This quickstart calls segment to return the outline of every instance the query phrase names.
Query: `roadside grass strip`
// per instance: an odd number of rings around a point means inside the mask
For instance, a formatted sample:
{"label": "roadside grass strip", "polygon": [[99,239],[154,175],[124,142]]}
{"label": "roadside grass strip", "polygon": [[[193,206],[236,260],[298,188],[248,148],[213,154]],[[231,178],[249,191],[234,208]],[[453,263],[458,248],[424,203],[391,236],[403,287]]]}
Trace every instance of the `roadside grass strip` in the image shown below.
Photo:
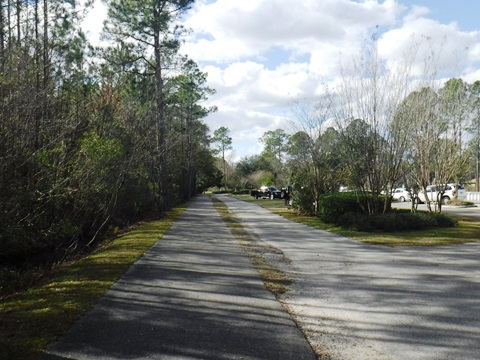
{"label": "roadside grass strip", "polygon": [[68,332],[73,323],[89,311],[107,291],[126,271],[133,264],[165,234],[178,217],[186,208],[185,204],[172,210],[159,220],[141,224],[119,237],[107,242],[87,257],[77,261],[61,265],[50,276],[37,286],[0,299],[0,360],[11,360],[18,359],[27,360],[35,358],[47,345]]}
{"label": "roadside grass strip", "polygon": [[236,195],[237,199],[255,204],[293,221],[307,225],[316,228],[329,231],[359,241],[378,245],[391,246],[438,246],[453,245],[480,241],[480,221],[473,217],[451,215],[458,221],[458,226],[447,228],[439,228],[417,231],[394,232],[390,233],[384,232],[362,232],[342,229],[339,227],[323,223],[317,217],[304,215],[300,214],[286,206],[283,200],[254,200],[251,196],[245,195]]}

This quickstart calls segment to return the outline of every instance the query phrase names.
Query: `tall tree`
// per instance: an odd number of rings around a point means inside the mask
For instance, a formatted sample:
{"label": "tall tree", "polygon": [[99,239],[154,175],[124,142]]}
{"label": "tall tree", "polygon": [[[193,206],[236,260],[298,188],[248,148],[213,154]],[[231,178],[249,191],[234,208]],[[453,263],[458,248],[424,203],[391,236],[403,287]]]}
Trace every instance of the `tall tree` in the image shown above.
{"label": "tall tree", "polygon": [[285,157],[288,147],[288,141],[289,137],[283,129],[277,129],[273,131],[269,131],[265,132],[259,140],[264,146],[264,150],[262,152],[262,156],[266,159],[271,163],[270,167],[273,172],[274,176],[274,180],[275,186],[279,179],[285,180],[284,171],[284,165]]}
{"label": "tall tree", "polygon": [[315,204],[315,200],[317,197],[318,191],[319,174],[321,170],[316,167],[318,165],[315,161],[316,152],[315,151],[315,140],[308,134],[304,131],[300,131],[290,136],[288,144],[288,150],[289,160],[287,164],[289,171],[290,180],[294,190],[293,195],[293,206],[302,212],[311,213],[315,213],[316,209]]}
{"label": "tall tree", "polygon": [[[181,30],[174,22],[192,1],[105,1],[112,6],[108,36],[115,41],[110,49],[105,51],[109,62],[89,61],[91,53],[87,54],[88,43],[78,24],[83,14],[75,0],[2,0],[0,4],[0,264],[0,275],[5,265],[21,266],[25,262],[52,264],[80,250],[86,251],[112,229],[152,215],[152,209],[164,210],[172,199],[178,201],[220,180],[219,171],[214,169],[214,159],[209,148],[208,128],[201,120],[210,110],[199,105],[212,91],[206,87],[206,75],[200,72],[194,63],[177,55]],[[93,0],[81,2],[90,6]]]}
{"label": "tall tree", "polygon": [[232,149],[232,139],[229,135],[230,132],[228,128],[222,126],[216,130],[215,130],[212,138],[212,142],[214,146],[213,150],[214,154],[221,154],[222,158],[223,171],[224,183],[225,188],[229,187],[228,186],[226,167],[226,162],[225,155],[226,151]]}
{"label": "tall tree", "polygon": [[480,81],[476,80],[472,85],[471,83],[469,91],[470,93],[470,101],[472,112],[473,117],[471,126],[470,131],[473,136],[471,143],[472,152],[471,153],[474,160],[475,186],[476,192],[480,191]]}
{"label": "tall tree", "polygon": [[439,194],[438,204],[441,211],[442,199],[445,189],[445,184],[452,181],[458,182],[461,178],[468,160],[467,145],[467,130],[471,119],[472,109],[469,102],[468,85],[461,79],[454,78],[447,81],[444,85],[438,92],[439,105],[438,112],[438,116],[444,126],[444,130],[437,142],[437,148],[438,154],[434,157],[435,172],[433,180],[438,189],[443,189]]}
{"label": "tall tree", "polygon": [[254,155],[250,156],[247,156],[241,159],[235,166],[235,172],[238,178],[238,185],[242,188],[258,188],[262,185],[271,185],[273,182],[273,173],[271,167],[271,162],[261,155]]}
{"label": "tall tree", "polygon": [[184,200],[190,199],[194,194],[196,190],[197,175],[200,171],[199,164],[199,156],[205,153],[200,148],[208,148],[208,127],[202,123],[201,119],[205,117],[211,112],[216,111],[216,107],[206,108],[200,104],[207,99],[209,95],[214,93],[214,90],[206,86],[206,74],[200,71],[196,63],[189,59],[185,59],[181,69],[181,74],[169,81],[165,100],[171,125],[172,132],[169,143],[169,148],[175,147],[176,150],[172,154],[175,158],[176,176],[179,186],[183,189],[182,194]]}
{"label": "tall tree", "polygon": [[284,161],[284,157],[287,150],[287,145],[289,137],[283,129],[277,129],[273,131],[269,131],[265,132],[259,140],[264,145],[263,156],[274,159],[281,163]]}
{"label": "tall tree", "polygon": [[[466,118],[471,112],[467,107],[466,89],[462,81],[453,79],[445,84],[443,88],[438,91],[428,87],[413,92],[406,97],[395,116],[395,120],[399,126],[403,125],[403,132],[408,133],[408,150],[405,162],[409,180],[407,186],[425,192],[428,185],[434,184],[439,189],[445,190],[445,185],[452,181],[458,181],[468,159],[468,154],[465,150],[466,146]],[[433,202],[427,198],[428,209],[441,211],[443,191],[438,191],[438,199]]]}
{"label": "tall tree", "polygon": [[[168,157],[166,144],[165,93],[166,70],[172,67],[177,57],[180,44],[179,38],[184,32],[183,28],[177,25],[177,21],[183,12],[189,9],[194,0],[104,0],[108,5],[108,17],[104,30],[105,37],[115,42],[117,52],[123,55],[122,61],[126,69],[148,76],[153,73],[154,77],[154,97],[156,124],[157,150],[158,199],[160,212],[166,211],[170,205]],[[153,54],[153,59],[149,54]]]}
{"label": "tall tree", "polygon": [[[379,55],[377,39],[375,35],[358,56],[352,59],[352,67],[341,67],[342,77],[339,86],[331,97],[332,103],[327,106],[334,112],[332,117],[335,121],[335,125],[342,137],[345,144],[350,144],[350,148],[346,154],[352,162],[362,162],[363,166],[354,167],[360,172],[351,176],[355,181],[359,194],[367,199],[368,213],[373,214],[385,212],[388,208],[389,202],[388,196],[382,201],[382,193],[390,191],[400,179],[402,174],[402,165],[406,151],[407,142],[399,138],[407,133],[398,132],[399,128],[392,123],[394,116],[402,100],[408,94],[411,71],[412,54],[406,54],[405,58],[399,60],[394,64],[386,64]],[[360,144],[367,148],[359,148]]]}

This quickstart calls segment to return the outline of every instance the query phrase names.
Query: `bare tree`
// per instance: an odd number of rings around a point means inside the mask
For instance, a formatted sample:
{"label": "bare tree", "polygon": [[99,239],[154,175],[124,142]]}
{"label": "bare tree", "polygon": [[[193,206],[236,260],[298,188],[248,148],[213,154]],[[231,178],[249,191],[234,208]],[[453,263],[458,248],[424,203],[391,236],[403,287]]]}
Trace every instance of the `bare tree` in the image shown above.
{"label": "bare tree", "polygon": [[[337,147],[339,138],[338,133],[330,120],[331,101],[330,97],[321,97],[316,103],[308,102],[301,103],[297,102],[292,110],[291,119],[291,129],[294,134],[290,136],[288,152],[289,158],[287,165],[289,172],[290,180],[294,190],[293,197],[298,189],[302,189],[302,198],[308,208],[302,210],[317,212],[320,196],[325,193],[337,191],[343,180],[341,162],[339,158],[340,152]],[[313,210],[309,209],[313,203]]]}
{"label": "bare tree", "polygon": [[470,86],[470,101],[472,110],[472,117],[473,115],[472,124],[470,131],[474,137],[471,142],[472,150],[472,154],[474,158],[475,168],[475,189],[477,192],[480,191],[480,81],[477,80],[475,83]]}
{"label": "bare tree", "polygon": [[358,194],[368,199],[366,211],[371,214],[387,211],[389,203],[388,196],[381,202],[381,193],[390,193],[402,176],[403,172],[402,166],[406,153],[409,128],[393,120],[401,101],[407,95],[409,88],[410,70],[413,57],[409,54],[395,64],[385,64],[379,56],[376,38],[372,37],[371,41],[365,48],[364,52],[352,60],[352,68],[341,66],[342,79],[339,86],[331,93],[333,116],[335,120],[335,126],[340,132],[344,149],[345,162],[349,164],[357,164],[350,173],[349,179]]}
{"label": "bare tree", "polygon": [[425,196],[429,211],[441,211],[443,196],[446,188],[446,184],[453,181],[458,182],[461,177],[468,159],[467,144],[467,131],[472,111],[468,97],[466,84],[460,79],[451,79],[445,83],[444,87],[436,91],[430,87],[425,87],[418,91],[413,92],[406,98],[396,114],[396,118],[400,124],[413,124],[408,140],[408,155],[406,159],[410,182],[410,186],[426,194],[428,185],[435,185],[437,190],[437,198],[435,199]]}

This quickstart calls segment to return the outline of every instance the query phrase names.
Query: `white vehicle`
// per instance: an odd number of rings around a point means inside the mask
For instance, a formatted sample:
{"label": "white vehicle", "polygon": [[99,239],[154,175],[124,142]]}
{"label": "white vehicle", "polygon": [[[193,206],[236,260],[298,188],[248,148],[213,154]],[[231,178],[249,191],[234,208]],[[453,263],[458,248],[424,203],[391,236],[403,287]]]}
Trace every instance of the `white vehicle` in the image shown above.
{"label": "white vehicle", "polygon": [[[443,204],[450,200],[457,199],[462,200],[466,199],[466,191],[462,185],[458,184],[451,183],[446,185],[444,193],[441,200]],[[426,196],[423,192],[419,192],[418,197],[421,202],[426,202],[426,197],[432,202],[437,202],[439,194],[435,185],[431,185],[426,187]]]}
{"label": "white vehicle", "polygon": [[392,193],[392,199],[400,202],[411,201],[411,196],[409,191],[405,188],[396,188]]}

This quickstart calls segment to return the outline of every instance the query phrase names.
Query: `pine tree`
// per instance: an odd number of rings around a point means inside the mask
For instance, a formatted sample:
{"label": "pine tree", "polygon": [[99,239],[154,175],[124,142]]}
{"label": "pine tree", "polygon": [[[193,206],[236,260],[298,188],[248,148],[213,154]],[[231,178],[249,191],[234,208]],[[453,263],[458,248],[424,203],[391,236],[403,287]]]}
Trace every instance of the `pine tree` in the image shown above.
{"label": "pine tree", "polygon": [[113,61],[120,61],[125,69],[146,76],[154,76],[154,95],[157,143],[156,158],[156,167],[158,187],[158,208],[161,213],[167,210],[170,205],[168,156],[166,144],[165,95],[165,89],[166,71],[170,69],[178,58],[178,51],[180,44],[179,38],[185,30],[176,24],[179,16],[186,11],[194,0],[112,0],[105,2],[109,5],[108,17],[104,31],[105,38],[113,41],[116,45],[112,52],[123,55]]}

